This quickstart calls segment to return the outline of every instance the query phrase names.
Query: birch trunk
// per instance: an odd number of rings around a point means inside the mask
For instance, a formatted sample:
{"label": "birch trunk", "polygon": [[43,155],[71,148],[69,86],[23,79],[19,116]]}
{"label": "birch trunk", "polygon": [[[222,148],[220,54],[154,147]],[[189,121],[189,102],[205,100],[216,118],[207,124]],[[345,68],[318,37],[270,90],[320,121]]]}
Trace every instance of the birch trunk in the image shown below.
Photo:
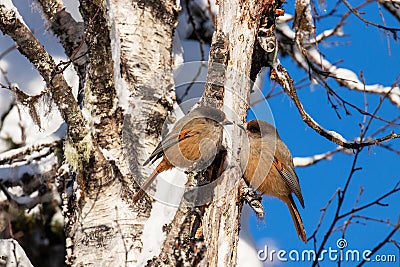
{"label": "birch trunk", "polygon": [[[88,82],[85,87],[85,101],[84,108],[89,112],[93,122],[95,142],[102,155],[106,155],[108,162],[100,161],[95,158],[77,175],[79,196],[69,201],[67,217],[67,255],[69,263],[75,266],[136,266],[142,246],[141,233],[152,208],[148,201],[137,206],[130,202],[132,195],[137,189],[136,179],[142,179],[148,175],[148,170],[144,170],[141,165],[158,141],[159,130],[168,110],[173,106],[172,77],[172,59],[171,54],[173,29],[176,25],[177,8],[174,1],[139,1],[135,2],[111,1],[106,8],[106,1],[94,1],[90,3],[81,3],[81,10],[89,32],[87,41],[90,61]],[[124,154],[130,155],[129,168]],[[128,139],[123,148],[123,136]]]}
{"label": "birch trunk", "polygon": [[[272,1],[220,1],[215,35],[225,36],[225,46],[227,50],[227,66],[225,76],[225,87],[224,106],[227,114],[233,113],[236,121],[241,122],[245,121],[249,100],[250,92],[252,84],[249,78],[252,65],[252,56],[261,17],[268,7],[272,9]],[[236,140],[243,140],[242,131],[236,126],[230,134],[227,144],[230,169],[223,174],[222,181],[220,186],[221,190],[225,190],[224,196],[211,203],[206,209],[203,220],[204,224],[203,229],[204,237],[207,248],[204,259],[201,263],[202,266],[235,266],[237,262],[237,248],[240,224],[240,219],[243,202],[240,187],[244,184],[239,182],[242,175],[241,169],[238,163],[241,143]]]}

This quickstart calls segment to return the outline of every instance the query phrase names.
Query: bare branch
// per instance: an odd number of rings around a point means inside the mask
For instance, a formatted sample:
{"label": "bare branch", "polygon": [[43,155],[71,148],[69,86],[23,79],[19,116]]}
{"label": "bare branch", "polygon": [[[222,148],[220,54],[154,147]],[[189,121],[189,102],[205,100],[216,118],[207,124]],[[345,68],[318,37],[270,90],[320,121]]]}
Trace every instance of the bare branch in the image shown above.
{"label": "bare branch", "polygon": [[8,48],[0,54],[0,60],[4,57],[9,53],[16,49],[17,49],[18,45],[17,47],[17,44],[14,44]]}
{"label": "bare branch", "polygon": [[[369,258],[374,255],[377,251],[390,241],[391,237],[399,230],[400,226],[400,216],[399,219],[392,231],[375,247],[368,255]],[[358,263],[357,267],[360,266],[364,265],[367,261],[368,260],[364,259],[363,260],[359,265]]]}
{"label": "bare branch", "polygon": [[188,17],[189,22],[191,25],[193,29],[193,33],[198,41],[199,43],[199,47],[201,58],[200,60],[203,61],[205,60],[204,47],[203,47],[206,42],[204,41],[203,37],[200,32],[199,34],[198,28],[198,24],[197,26],[194,18],[192,14],[192,8],[201,9],[198,7],[193,7],[198,4],[194,1],[185,0],[185,4],[186,10]]}
{"label": "bare branch", "polygon": [[396,226],[392,223],[391,223],[390,219],[382,219],[365,216],[359,215],[352,215],[351,218],[355,218],[362,219],[366,221],[371,221],[387,225],[393,227],[395,227]]}
{"label": "bare branch", "polygon": [[396,39],[397,33],[399,30],[400,32],[400,28],[395,28],[387,27],[383,25],[378,24],[365,19],[365,18],[362,17],[357,9],[352,7],[348,1],[346,0],[341,0],[346,6],[355,16],[368,25],[371,25],[388,31],[392,33],[395,37]]}
{"label": "bare branch", "polygon": [[340,192],[340,189],[337,189],[328,201],[326,205],[321,209],[321,216],[315,229],[313,233],[309,238],[309,240],[312,239],[314,239],[314,247],[316,244],[316,235],[320,228],[322,224],[324,218],[327,211],[332,202],[335,198]]}
{"label": "bare branch", "polygon": [[382,205],[380,201],[394,194],[399,191],[400,191],[400,182],[398,182],[393,189],[375,200],[369,203],[358,208],[354,208],[350,211],[345,213],[338,216],[338,220],[343,218],[349,215],[363,210],[371,206],[376,205]]}
{"label": "bare branch", "polygon": [[286,69],[279,65],[271,74],[271,79],[276,81],[282,86],[292,99],[298,110],[304,122],[322,136],[335,143],[345,148],[354,149],[372,145],[379,145],[381,142],[396,138],[400,138],[400,134],[397,134],[393,132],[389,135],[380,138],[374,139],[367,141],[349,141],[339,134],[333,131],[329,131],[320,126],[304,109],[297,95],[297,92],[293,84],[293,80],[290,76]]}
{"label": "bare branch", "polygon": [[81,112],[75,100],[70,87],[68,85],[63,76],[59,71],[54,61],[28,28],[17,17],[16,12],[6,9],[5,5],[0,5],[0,30],[11,37],[18,45],[18,50],[29,59],[44,79],[51,93],[52,98],[56,104],[63,118],[70,128],[70,136],[74,142],[82,140],[87,134],[85,121]]}
{"label": "bare branch", "polygon": [[[317,251],[317,248],[316,251],[316,256],[312,266],[316,266],[318,264],[318,260],[325,245],[331,235],[332,232],[338,220],[337,218],[344,202],[345,196],[346,193],[351,180],[354,174],[358,169],[356,168],[356,164],[361,150],[357,150],[353,160],[350,172],[343,190],[338,189],[338,194],[337,192],[338,200],[338,205],[337,205],[334,217],[330,225],[325,233],[322,241]],[[315,237],[318,230],[318,226],[313,235],[312,235],[316,243],[316,241]]]}
{"label": "bare branch", "polygon": [[[363,190],[362,186],[360,189],[360,192],[355,202],[355,205],[351,212],[346,212],[341,215],[340,214],[342,208],[344,203],[345,197],[354,173],[360,169],[356,167],[356,163],[361,150],[357,150],[351,168],[349,175],[344,186],[343,190],[338,189],[329,200],[325,207],[322,210],[322,214],[317,226],[313,233],[309,238],[314,240],[314,249],[316,252],[316,256],[312,266],[317,266],[319,257],[326,243],[333,232],[341,230],[343,238],[349,225],[363,223],[359,221],[353,221],[354,218],[363,218],[367,220],[374,220],[378,222],[387,224],[392,226],[389,220],[384,221],[382,220],[359,216],[355,214],[355,213],[365,209],[373,205],[383,205],[380,201],[400,191],[400,182],[398,182],[392,190],[383,195],[377,199],[363,206],[356,208],[357,205],[361,197]],[[317,247],[317,242],[316,235],[319,230],[321,225],[327,209],[336,197],[338,198],[338,202],[334,216],[318,248]],[[339,220],[343,219],[351,214],[351,217],[344,222],[344,224],[335,228],[335,227]],[[387,243],[390,238],[393,234],[393,232],[388,235],[386,239],[375,248],[378,249],[386,243]],[[396,229],[398,229],[399,222],[393,226]]]}
{"label": "bare branch", "polygon": [[81,103],[83,96],[83,90],[86,78],[86,70],[88,63],[87,51],[88,49],[85,41],[84,22],[76,22],[73,18],[70,13],[66,12],[64,4],[61,0],[38,0],[43,12],[50,24],[51,30],[59,37],[60,41],[64,48],[66,54],[72,62],[79,77],[79,84],[78,103]]}

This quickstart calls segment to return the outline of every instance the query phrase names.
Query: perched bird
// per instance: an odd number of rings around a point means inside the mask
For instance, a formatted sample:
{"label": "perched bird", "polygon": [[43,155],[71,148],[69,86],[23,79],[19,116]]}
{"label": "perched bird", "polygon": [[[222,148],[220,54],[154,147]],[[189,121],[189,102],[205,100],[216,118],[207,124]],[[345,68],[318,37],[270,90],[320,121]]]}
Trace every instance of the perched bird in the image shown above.
{"label": "perched bird", "polygon": [[245,180],[254,188],[263,194],[270,195],[278,198],[284,202],[288,207],[291,215],[298,235],[301,240],[306,242],[306,235],[302,220],[299,213],[291,193],[294,193],[304,209],[304,202],[300,187],[298,178],[295,172],[292,156],[289,150],[280,138],[277,131],[274,126],[264,121],[258,120],[252,120],[247,123],[246,128],[249,141],[250,150],[247,156],[247,163],[244,174]]}
{"label": "perched bird", "polygon": [[224,112],[218,109],[210,107],[198,107],[190,112],[177,122],[173,128],[158,145],[152,153],[147,161],[143,165],[153,162],[162,157],[163,159],[134,196],[133,201],[135,202],[142,196],[144,192],[157,176],[157,174],[175,167],[191,171],[203,170],[210,165],[221,147],[223,130],[224,125],[233,124],[227,120]]}

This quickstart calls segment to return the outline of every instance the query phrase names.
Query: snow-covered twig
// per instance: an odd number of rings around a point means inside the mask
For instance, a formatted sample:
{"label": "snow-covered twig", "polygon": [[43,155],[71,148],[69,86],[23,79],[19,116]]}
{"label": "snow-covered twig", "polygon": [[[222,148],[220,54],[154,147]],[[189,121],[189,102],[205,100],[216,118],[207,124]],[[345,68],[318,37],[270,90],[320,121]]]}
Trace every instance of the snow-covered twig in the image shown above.
{"label": "snow-covered twig", "polygon": [[378,2],[382,4],[386,10],[388,10],[400,23],[400,4],[399,2],[395,3],[395,1],[391,0],[379,0]]}
{"label": "snow-covered twig", "polygon": [[[306,49],[299,41],[295,46],[294,42],[296,34],[287,24],[285,20],[278,20],[277,30],[281,39],[287,39],[292,41],[291,43],[286,41],[285,43],[290,45],[290,48],[284,50],[290,51],[292,57],[301,67],[307,71],[314,70],[313,74],[321,74],[319,76],[322,83],[326,84],[325,80],[329,77],[334,78],[338,84],[346,87],[351,90],[376,94],[386,95],[389,100],[398,107],[400,107],[400,90],[399,86],[395,84],[391,86],[385,86],[381,84],[377,84],[369,85],[362,82],[354,72],[346,68],[340,68],[329,62],[315,46],[308,45]],[[343,22],[343,18],[333,30],[332,29],[328,36],[339,35],[343,35],[343,33],[340,29]],[[324,39],[320,35],[315,40]]]}
{"label": "snow-covered twig", "polygon": [[21,209],[31,209],[40,203],[43,203],[44,201],[48,201],[52,198],[51,193],[50,191],[46,191],[43,195],[38,191],[29,196],[17,196],[8,191],[8,190],[1,182],[0,184],[0,188],[7,198],[8,202],[15,207]]}
{"label": "snow-covered twig", "polygon": [[293,158],[294,166],[297,167],[307,167],[317,163],[322,160],[330,160],[335,153],[342,152],[345,150],[343,148],[339,147],[334,150],[324,153],[318,154],[312,156],[304,157],[295,157]]}
{"label": "snow-covered twig", "polygon": [[18,49],[22,54],[28,58],[30,62],[34,65],[45,81],[51,93],[51,97],[56,104],[65,122],[69,125],[70,129],[75,129],[69,133],[71,138],[74,142],[79,142],[87,135],[86,124],[81,111],[73,96],[71,88],[68,85],[63,75],[59,70],[53,59],[47,52],[42,45],[32,33],[26,25],[20,21],[15,11],[7,9],[4,5],[0,5],[0,30],[5,34],[9,35],[18,45]]}
{"label": "snow-covered twig", "polygon": [[305,111],[303,106],[297,95],[297,91],[293,84],[293,80],[287,71],[282,65],[278,65],[278,67],[271,72],[271,79],[276,81],[282,86],[292,99],[298,110],[304,122],[322,136],[335,143],[345,148],[354,149],[372,145],[377,145],[385,141],[396,138],[400,138],[400,134],[392,133],[386,136],[380,138],[372,139],[365,141],[352,141],[346,140],[343,136],[338,133],[334,131],[326,130],[320,125]]}
{"label": "snow-covered twig", "polygon": [[29,145],[15,149],[10,150],[2,153],[0,155],[0,165],[9,164],[11,164],[17,161],[19,162],[23,160],[33,160],[31,159],[27,159],[26,157],[34,152],[39,152],[46,148],[53,148],[59,145],[59,141],[55,141],[39,143],[33,145]]}
{"label": "snow-covered twig", "polygon": [[16,266],[33,267],[29,259],[22,248],[15,239],[0,239],[0,266]]}

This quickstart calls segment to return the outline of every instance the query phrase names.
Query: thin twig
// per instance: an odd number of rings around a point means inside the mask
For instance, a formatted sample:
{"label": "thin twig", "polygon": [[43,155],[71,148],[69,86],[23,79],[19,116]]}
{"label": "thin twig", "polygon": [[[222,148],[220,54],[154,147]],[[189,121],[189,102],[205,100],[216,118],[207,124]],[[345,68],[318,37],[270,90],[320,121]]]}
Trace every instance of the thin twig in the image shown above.
{"label": "thin twig", "polygon": [[[386,244],[387,244],[393,235],[399,230],[400,226],[400,218],[399,216],[399,220],[396,225],[390,233],[376,246],[372,250],[368,255],[368,259],[369,258],[372,256],[381,248]],[[356,266],[359,267],[363,265],[367,262],[367,259],[363,259],[363,261],[359,264]]]}
{"label": "thin twig", "polygon": [[349,141],[345,139],[340,135],[334,132],[326,130],[319,125],[304,109],[297,95],[297,92],[293,84],[293,80],[289,74],[286,70],[282,65],[278,65],[277,69],[271,73],[271,79],[275,80],[282,86],[292,99],[300,114],[304,122],[322,136],[335,143],[345,148],[352,149],[356,149],[368,146],[374,145],[378,145],[382,142],[392,139],[396,138],[400,138],[400,134],[392,133],[386,136],[362,142],[363,141]]}

